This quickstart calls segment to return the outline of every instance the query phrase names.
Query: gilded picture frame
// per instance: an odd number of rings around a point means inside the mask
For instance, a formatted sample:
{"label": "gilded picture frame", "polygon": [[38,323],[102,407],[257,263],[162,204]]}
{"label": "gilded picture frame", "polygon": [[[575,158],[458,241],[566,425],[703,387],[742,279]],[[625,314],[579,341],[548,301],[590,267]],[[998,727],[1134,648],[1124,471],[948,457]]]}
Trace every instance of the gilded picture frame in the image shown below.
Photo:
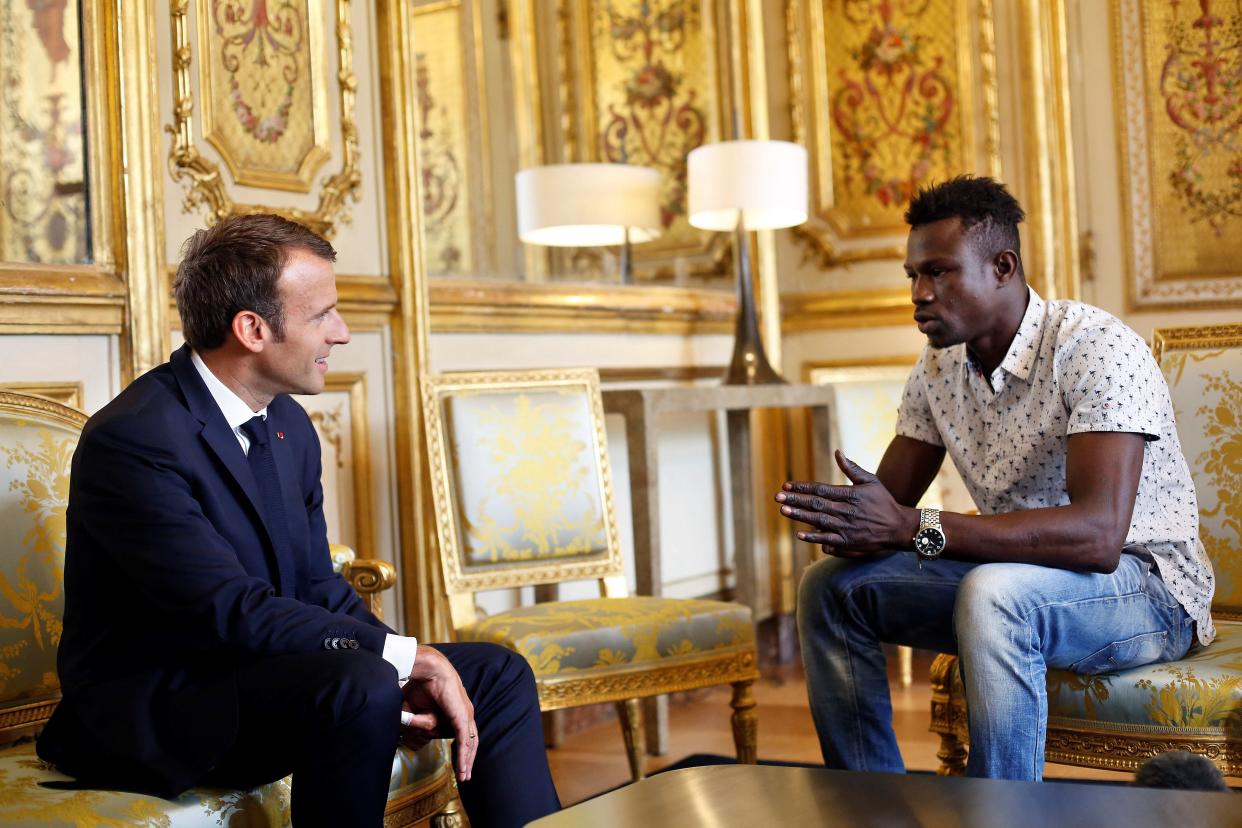
{"label": "gilded picture frame", "polygon": [[1211,89],[1242,71],[1236,56],[1242,44],[1238,29],[1214,12],[1212,0],[1199,4],[1145,3],[1135,0],[1112,0],[1114,83],[1128,309],[1138,311],[1200,307],[1242,307],[1242,273],[1237,264],[1242,257],[1242,158],[1235,128],[1242,104],[1230,96],[1221,97]]}
{"label": "gilded picture frame", "polygon": [[[184,188],[183,208],[187,213],[203,208],[210,224],[230,215],[269,212],[282,214],[331,239],[337,222],[345,219],[349,200],[358,201],[362,178],[358,163],[360,149],[355,112],[357,78],[353,70],[353,40],[350,20],[352,0],[335,0],[335,25],[341,145],[341,164],[337,171],[320,182],[318,206],[313,210],[274,205],[242,204],[233,198],[219,164],[208,158],[196,142],[193,115],[195,98],[203,99],[207,90],[194,87],[195,50],[190,33],[190,0],[170,0],[170,17],[173,51],[174,119],[165,129],[172,137],[167,163],[170,176]],[[244,169],[231,151],[220,153],[235,183],[287,191],[314,189],[305,182],[327,157],[326,140],[315,127],[314,147],[300,160],[297,173],[286,175]],[[309,21],[324,17],[326,0],[288,0],[284,5],[306,11],[307,34],[315,28]],[[202,11],[210,0],[197,0],[195,23],[199,30],[199,61],[203,60],[204,45],[215,42],[201,31],[208,25]],[[312,78],[327,80],[328,70],[324,49],[309,55]],[[208,141],[219,151],[223,139],[219,130],[211,130],[204,124]],[[205,105],[212,108],[211,126],[220,122],[217,111],[225,106],[218,101]],[[312,92],[310,107],[327,111],[325,106],[316,103]],[[210,75],[205,70],[197,75],[200,83]]]}

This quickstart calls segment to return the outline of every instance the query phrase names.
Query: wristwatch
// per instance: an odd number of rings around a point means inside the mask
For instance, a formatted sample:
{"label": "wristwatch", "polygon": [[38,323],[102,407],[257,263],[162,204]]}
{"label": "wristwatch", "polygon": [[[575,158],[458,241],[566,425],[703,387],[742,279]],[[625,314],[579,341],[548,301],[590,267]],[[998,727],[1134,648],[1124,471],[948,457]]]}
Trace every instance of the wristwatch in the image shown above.
{"label": "wristwatch", "polygon": [[920,566],[924,560],[930,561],[938,559],[946,546],[946,537],[941,526],[939,509],[919,509],[920,521],[919,528],[913,539],[914,546],[919,558]]}

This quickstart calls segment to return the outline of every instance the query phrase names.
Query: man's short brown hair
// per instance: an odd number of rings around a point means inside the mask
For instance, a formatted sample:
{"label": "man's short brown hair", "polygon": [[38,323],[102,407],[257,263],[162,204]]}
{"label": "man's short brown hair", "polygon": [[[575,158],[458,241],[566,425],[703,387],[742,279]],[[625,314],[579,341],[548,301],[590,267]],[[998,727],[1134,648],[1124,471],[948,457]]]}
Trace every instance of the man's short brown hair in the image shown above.
{"label": "man's short brown hair", "polygon": [[304,226],[274,214],[233,215],[195,233],[185,243],[173,286],[173,292],[181,319],[184,339],[196,352],[209,351],[224,345],[237,312],[251,310],[267,321],[278,341],[284,338],[283,307],[277,286],[277,282],[292,250],[305,250],[329,262],[335,261],[336,252],[328,241]]}

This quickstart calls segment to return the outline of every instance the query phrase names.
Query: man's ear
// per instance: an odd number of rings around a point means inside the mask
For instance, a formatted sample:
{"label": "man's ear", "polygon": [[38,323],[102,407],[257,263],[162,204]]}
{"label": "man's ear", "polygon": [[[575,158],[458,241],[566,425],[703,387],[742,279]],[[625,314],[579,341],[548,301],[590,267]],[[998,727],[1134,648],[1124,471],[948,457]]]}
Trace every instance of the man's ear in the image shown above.
{"label": "man's ear", "polygon": [[266,343],[271,337],[271,330],[264,319],[254,311],[242,310],[233,317],[231,329],[233,334],[245,350],[255,353],[262,351]]}
{"label": "man's ear", "polygon": [[997,254],[994,259],[993,265],[997,280],[997,286],[1002,287],[1008,284],[1018,272],[1018,261],[1017,254],[1011,250],[1004,250]]}

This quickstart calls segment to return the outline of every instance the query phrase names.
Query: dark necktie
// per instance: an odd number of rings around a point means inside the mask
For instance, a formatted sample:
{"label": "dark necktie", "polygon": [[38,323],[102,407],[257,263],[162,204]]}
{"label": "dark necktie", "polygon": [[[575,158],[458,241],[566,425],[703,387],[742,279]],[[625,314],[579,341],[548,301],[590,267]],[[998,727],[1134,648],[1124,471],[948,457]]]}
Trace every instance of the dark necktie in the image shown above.
{"label": "dark necktie", "polygon": [[241,426],[251,443],[247,456],[248,462],[259,491],[264,520],[274,547],[276,569],[278,574],[278,594],[293,598],[293,561],[286,513],[284,508],[279,475],[269,442],[269,434],[266,420],[261,416],[256,416]]}

